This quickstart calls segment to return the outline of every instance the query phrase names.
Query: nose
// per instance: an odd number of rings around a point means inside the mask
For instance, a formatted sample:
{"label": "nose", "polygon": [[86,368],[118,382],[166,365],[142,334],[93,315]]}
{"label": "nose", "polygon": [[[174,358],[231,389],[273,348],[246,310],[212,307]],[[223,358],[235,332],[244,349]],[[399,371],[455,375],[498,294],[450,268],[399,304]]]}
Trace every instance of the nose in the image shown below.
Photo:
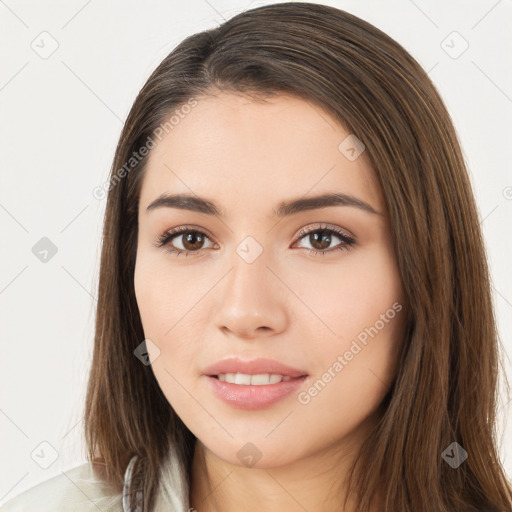
{"label": "nose", "polygon": [[249,263],[235,253],[233,260],[233,265],[229,272],[219,284],[220,288],[214,316],[214,323],[223,333],[246,339],[252,339],[264,336],[270,336],[283,331],[286,327],[289,317],[286,306],[290,301],[290,293],[277,275],[276,271],[269,267],[269,259],[264,251],[255,261]]}

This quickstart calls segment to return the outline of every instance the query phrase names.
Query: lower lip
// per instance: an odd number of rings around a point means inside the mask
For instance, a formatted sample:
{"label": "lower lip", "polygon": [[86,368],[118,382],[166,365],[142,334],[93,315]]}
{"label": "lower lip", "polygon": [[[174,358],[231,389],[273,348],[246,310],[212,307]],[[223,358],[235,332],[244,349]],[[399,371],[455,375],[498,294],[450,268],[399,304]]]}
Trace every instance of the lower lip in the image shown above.
{"label": "lower lip", "polygon": [[265,408],[275,403],[289,395],[298,389],[306,381],[307,375],[278,383],[263,385],[241,385],[229,383],[210,376],[205,376],[214,394],[224,402],[236,408],[252,410]]}

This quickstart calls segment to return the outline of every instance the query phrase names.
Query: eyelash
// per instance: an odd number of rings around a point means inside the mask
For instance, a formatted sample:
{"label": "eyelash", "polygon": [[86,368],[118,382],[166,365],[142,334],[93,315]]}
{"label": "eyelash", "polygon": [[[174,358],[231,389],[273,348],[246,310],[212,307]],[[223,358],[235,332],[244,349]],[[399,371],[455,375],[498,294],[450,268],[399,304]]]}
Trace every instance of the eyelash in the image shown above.
{"label": "eyelash", "polygon": [[[298,241],[310,234],[316,232],[326,232],[335,235],[343,241],[334,248],[324,250],[306,249],[310,255],[316,256],[320,255],[324,257],[326,253],[333,253],[342,250],[348,250],[356,243],[354,238],[347,235],[337,228],[333,227],[329,228],[325,225],[321,226],[316,226],[314,229],[302,228],[298,234]],[[197,233],[204,236],[209,239],[208,235],[202,231],[191,226],[182,226],[163,233],[156,241],[155,246],[159,248],[165,247],[165,250],[177,257],[184,252],[186,257],[191,253],[200,253],[202,249],[195,251],[188,251],[175,248],[168,244],[179,235],[186,233]]]}

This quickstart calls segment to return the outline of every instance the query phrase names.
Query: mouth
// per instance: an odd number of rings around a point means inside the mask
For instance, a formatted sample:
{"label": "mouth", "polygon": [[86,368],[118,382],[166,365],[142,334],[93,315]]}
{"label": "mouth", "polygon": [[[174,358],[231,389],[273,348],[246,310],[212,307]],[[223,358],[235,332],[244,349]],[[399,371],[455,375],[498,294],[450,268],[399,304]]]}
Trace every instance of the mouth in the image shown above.
{"label": "mouth", "polygon": [[259,358],[251,360],[245,360],[235,357],[231,357],[220,361],[203,370],[204,375],[229,383],[243,385],[269,385],[287,381],[297,378],[307,376],[307,371],[289,366],[277,360],[263,358]]}
{"label": "mouth", "polygon": [[267,408],[272,406],[296,393],[302,388],[309,377],[307,374],[293,377],[279,374],[254,374],[229,373],[223,374],[204,375],[209,389],[216,397],[226,404],[236,409],[255,410]]}
{"label": "mouth", "polygon": [[210,375],[209,377],[217,379],[217,380],[231,384],[246,386],[263,386],[277,384],[307,377],[307,374],[297,376],[293,377],[289,375],[273,374],[255,374],[233,373],[221,373],[216,375]]}

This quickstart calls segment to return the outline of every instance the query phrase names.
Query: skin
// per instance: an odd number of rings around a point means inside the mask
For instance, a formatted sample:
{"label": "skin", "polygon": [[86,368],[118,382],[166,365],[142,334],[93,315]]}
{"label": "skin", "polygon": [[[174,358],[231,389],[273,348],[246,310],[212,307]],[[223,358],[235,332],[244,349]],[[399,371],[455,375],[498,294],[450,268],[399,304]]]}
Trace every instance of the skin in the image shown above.
{"label": "skin", "polygon": [[[389,222],[382,191],[365,152],[352,162],[337,148],[349,133],[319,106],[284,93],[263,101],[220,91],[214,96],[198,97],[198,104],[151,150],[140,195],[138,244],[135,274],[135,291],[145,335],[155,344],[148,346],[154,374],[169,403],[197,438],[191,477],[190,505],[200,511],[355,511],[350,500],[348,509],[340,507],[347,471],[367,433],[377,419],[376,410],[395,377],[398,348],[403,335],[405,308],[402,286],[391,241]],[[212,394],[202,370],[218,360],[236,356],[247,360],[265,356],[306,371],[310,377],[298,391],[308,390],[367,327],[373,326],[395,302],[404,306],[320,392],[304,405],[295,392],[270,407],[249,412],[226,404]],[[271,212],[282,201],[329,192],[344,192],[369,203],[379,214],[372,214],[351,206],[334,206],[298,213],[278,220]],[[146,212],[147,206],[163,193],[188,193],[207,198],[227,214],[225,218],[163,206]],[[154,245],[159,236],[176,227],[190,225],[206,234],[202,242],[193,241],[194,254],[176,256]],[[308,235],[297,235],[301,228],[319,229],[319,223],[337,227],[357,240],[348,250],[334,251],[342,243],[335,233],[322,247]],[[249,265],[235,250],[248,235],[254,238],[264,251]],[[261,458],[251,468],[243,464],[236,453],[250,441],[261,451]],[[180,233],[169,244],[182,250],[186,241]],[[310,249],[324,250],[324,255],[310,255]]]}

